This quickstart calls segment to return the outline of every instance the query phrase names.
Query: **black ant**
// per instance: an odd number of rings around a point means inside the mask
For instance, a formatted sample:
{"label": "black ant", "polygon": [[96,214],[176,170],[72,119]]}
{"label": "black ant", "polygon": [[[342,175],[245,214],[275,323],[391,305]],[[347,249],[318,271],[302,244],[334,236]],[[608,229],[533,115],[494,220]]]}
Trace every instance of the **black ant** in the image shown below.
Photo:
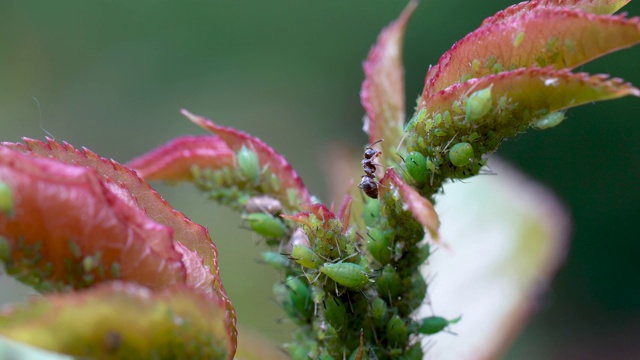
{"label": "black ant", "polygon": [[365,173],[362,177],[361,181],[358,187],[364,191],[366,195],[372,198],[378,198],[378,187],[379,183],[375,180],[376,165],[380,165],[375,163],[374,164],[374,160],[382,154],[382,152],[374,149],[371,147],[380,142],[384,140],[381,139],[371,144],[364,152],[364,157],[362,161],[362,165]]}

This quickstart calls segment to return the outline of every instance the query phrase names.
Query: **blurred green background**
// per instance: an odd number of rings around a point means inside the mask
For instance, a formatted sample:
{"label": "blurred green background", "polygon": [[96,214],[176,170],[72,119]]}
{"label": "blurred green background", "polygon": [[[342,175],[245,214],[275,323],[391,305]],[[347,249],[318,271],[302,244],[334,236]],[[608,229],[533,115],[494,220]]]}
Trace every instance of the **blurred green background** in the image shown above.
{"label": "blurred green background", "polygon": [[[327,143],[339,141],[360,150],[367,140],[361,130],[363,113],[358,94],[363,76],[361,64],[380,30],[400,13],[406,2],[385,0],[275,1],[123,1],[0,1],[0,140],[17,142],[22,136],[43,139],[48,131],[56,138],[123,162],[179,135],[203,132],[177,113],[182,107],[220,123],[242,129],[263,139],[288,158],[314,194],[327,198],[326,183],[320,164]],[[640,208],[640,144],[639,99],[629,98],[571,109],[564,124],[548,131],[531,131],[506,142],[498,153],[553,190],[570,209],[575,227],[568,258],[528,326],[507,354],[506,359],[607,359],[640,357],[640,237],[638,231]],[[255,262],[261,248],[247,231],[240,229],[240,219],[229,211],[208,202],[190,186],[156,186],[167,200],[194,220],[208,226],[219,249],[224,284],[237,307],[239,321],[279,341],[289,340],[288,327],[273,301],[270,289],[277,274]],[[482,19],[509,5],[510,1],[451,0],[446,2],[424,1],[410,23],[406,39],[405,60],[409,108],[422,88],[426,71],[454,42],[477,27]],[[609,73],[640,85],[640,46],[598,60],[578,70]],[[5,276],[0,284],[0,301],[14,301],[22,298],[22,290],[8,283]],[[640,15],[640,5],[637,0],[624,9],[633,15]]]}

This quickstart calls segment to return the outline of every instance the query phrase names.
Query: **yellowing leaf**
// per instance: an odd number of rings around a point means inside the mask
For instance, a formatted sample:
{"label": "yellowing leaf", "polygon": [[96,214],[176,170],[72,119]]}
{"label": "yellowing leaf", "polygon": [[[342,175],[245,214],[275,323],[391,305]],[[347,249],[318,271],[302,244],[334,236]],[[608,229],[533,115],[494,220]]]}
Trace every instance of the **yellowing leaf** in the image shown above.
{"label": "yellowing leaf", "polygon": [[128,283],[115,282],[72,293],[54,295],[33,299],[30,303],[6,309],[0,315],[0,334],[14,340],[49,350],[74,356],[105,359],[168,359],[185,358],[230,359],[234,347],[231,333],[226,325],[226,304],[222,301],[211,301],[211,298],[186,287],[176,287],[159,292],[153,292],[141,286]]}

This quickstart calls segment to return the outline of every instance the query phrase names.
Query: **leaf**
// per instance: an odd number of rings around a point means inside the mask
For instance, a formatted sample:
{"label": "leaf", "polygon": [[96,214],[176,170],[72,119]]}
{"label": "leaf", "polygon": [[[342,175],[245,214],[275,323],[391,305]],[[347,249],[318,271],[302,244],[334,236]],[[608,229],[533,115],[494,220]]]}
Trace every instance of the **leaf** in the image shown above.
{"label": "leaf", "polygon": [[432,239],[437,241],[439,237],[438,229],[440,224],[437,214],[432,203],[421,195],[409,185],[404,182],[395,172],[394,168],[389,168],[380,182],[381,184],[380,188],[382,193],[392,190],[390,185],[395,186],[398,190],[400,196],[413,215],[415,219],[427,229]]}
{"label": "leaf", "polygon": [[226,166],[231,167],[236,161],[235,153],[218,136],[185,136],[179,137],[147,153],[128,162],[126,166],[136,170],[140,176],[149,181],[193,181],[192,166],[207,167],[216,169]]}
{"label": "leaf", "polygon": [[201,358],[220,359],[232,359],[234,340],[226,325],[226,305],[222,300],[214,301],[209,297],[184,286],[180,286],[158,292],[130,283],[115,282],[100,285],[87,290],[32,299],[29,303],[4,310],[0,315],[0,334],[14,340],[52,351],[82,357],[109,359],[123,358],[148,359]]}
{"label": "leaf", "polygon": [[8,243],[10,249],[7,271],[35,286],[40,292],[69,287],[77,289],[112,279],[122,279],[135,282],[154,289],[159,289],[175,284],[184,284],[186,277],[181,255],[173,247],[171,229],[152,221],[142,210],[119,197],[110,190],[116,185],[106,186],[107,180],[92,169],[62,164],[52,160],[32,157],[0,146],[0,180],[8,184],[15,200],[12,215],[0,214],[0,234]]}
{"label": "leaf", "polygon": [[191,251],[195,252],[203,259],[203,263],[213,275],[212,281],[207,288],[207,294],[224,300],[228,310],[227,314],[230,327],[235,331],[236,321],[235,310],[223,287],[220,276],[217,259],[217,250],[206,229],[188,219],[185,215],[174,209],[154,190],[132,170],[125,167],[112,160],[104,159],[87,149],[80,151],[67,143],[58,143],[49,139],[45,142],[24,138],[25,144],[1,143],[2,146],[34,156],[56,159],[61,162],[94,169],[104,178],[110,179],[121,187],[127,190],[119,193],[124,199],[126,194],[130,194],[131,198],[129,202],[134,203],[144,211],[150,219],[168,227],[173,231],[173,239],[184,245]]}
{"label": "leaf", "polygon": [[602,15],[609,15],[614,13],[632,0],[534,0],[532,1],[527,1],[516,4],[509,7],[484,20],[481,26],[498,23],[507,20],[511,17],[534,10],[546,7],[562,7],[576,9],[580,9],[586,12]]}
{"label": "leaf", "polygon": [[362,104],[366,111],[364,130],[369,136],[369,144],[381,139],[385,140],[381,145],[382,151],[387,154],[395,154],[395,148],[401,140],[405,115],[404,71],[402,63],[402,48],[406,26],[410,16],[418,5],[417,1],[412,0],[403,11],[399,18],[383,30],[379,36],[376,43],[371,50],[363,66],[365,75],[360,94]]}
{"label": "leaf", "polygon": [[640,18],[627,19],[623,16],[593,15],[578,9],[554,8],[542,8],[516,13],[498,22],[490,22],[466,36],[441,57],[437,65],[430,69],[422,99],[427,99],[452,84],[463,82],[471,78],[478,78],[506,70],[524,67],[542,67],[551,66],[556,69],[574,68],[606,54],[640,43]]}
{"label": "leaf", "polygon": [[[640,96],[640,90],[618,78],[609,78],[605,75],[589,75],[585,73],[572,73],[566,70],[556,70],[548,68],[525,68],[470,80],[462,84],[456,84],[437,94],[426,102],[422,102],[419,107],[425,107],[428,113],[442,112],[451,108],[454,101],[464,100],[468,94],[475,90],[485,89],[491,86],[494,112],[480,120],[476,125],[482,123],[498,123],[498,118],[507,119],[514,115],[521,121],[531,121],[521,114],[526,110],[532,114],[541,109],[548,113],[592,102],[613,99],[629,95]],[[500,108],[500,102],[503,97],[508,102],[506,108]]]}
{"label": "leaf", "polygon": [[311,198],[307,189],[304,185],[301,179],[285,158],[259,139],[241,131],[228,127],[220,126],[201,116],[194,115],[183,109],[182,113],[190,120],[201,127],[219,136],[227,145],[231,149],[236,152],[240,152],[243,148],[253,151],[257,154],[261,173],[266,169],[271,173],[275,175],[279,181],[279,190],[273,194],[265,194],[275,197],[284,204],[295,205],[296,208],[311,203]]}
{"label": "leaf", "polygon": [[438,196],[436,208],[440,215],[441,225],[440,231],[449,248],[432,254],[421,270],[422,275],[434,278],[429,283],[429,303],[421,305],[416,314],[420,318],[432,316],[435,308],[437,315],[452,319],[462,315],[462,320],[449,328],[456,336],[446,332],[422,339],[423,346],[430,345],[429,357],[445,360],[498,359],[517,335],[539,303],[541,293],[548,290],[549,281],[565,257],[570,233],[570,222],[567,212],[551,193],[506,164],[491,157],[490,164],[497,176],[476,176],[468,181],[448,183],[444,187],[445,196]]}

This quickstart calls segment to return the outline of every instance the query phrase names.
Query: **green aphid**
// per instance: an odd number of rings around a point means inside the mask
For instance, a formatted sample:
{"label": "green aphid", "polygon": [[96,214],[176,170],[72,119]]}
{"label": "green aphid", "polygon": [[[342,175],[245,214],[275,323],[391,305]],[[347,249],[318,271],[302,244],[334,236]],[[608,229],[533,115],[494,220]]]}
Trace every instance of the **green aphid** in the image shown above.
{"label": "green aphid", "polygon": [[519,32],[516,36],[513,41],[513,45],[514,47],[518,47],[523,41],[525,37],[525,32]]}
{"label": "green aphid", "polygon": [[336,329],[342,329],[346,328],[346,322],[348,318],[347,313],[347,308],[343,302],[338,298],[333,296],[325,300],[324,306],[325,308],[324,315],[329,324]]}
{"label": "green aphid", "polygon": [[381,203],[376,199],[372,199],[367,197],[367,199],[364,205],[363,214],[363,218],[366,226],[371,227],[378,223],[380,219],[380,209]]}
{"label": "green aphid", "polygon": [[474,59],[471,64],[472,66],[472,70],[477,73],[480,69],[480,61],[478,59]]}
{"label": "green aphid", "polygon": [[399,295],[401,288],[401,279],[392,265],[388,264],[383,268],[381,275],[377,279],[378,290],[380,295],[381,296],[386,299],[393,299]]}
{"label": "green aphid", "polygon": [[405,351],[402,358],[404,360],[422,360],[424,356],[424,353],[420,342],[418,342],[412,346],[409,350]]}
{"label": "green aphid", "polygon": [[264,263],[269,265],[273,268],[277,270],[284,270],[288,269],[290,262],[285,256],[277,252],[270,251],[266,251],[261,253],[261,259]]}
{"label": "green aphid", "polygon": [[492,55],[488,57],[486,62],[485,63],[485,68],[490,69],[492,69],[495,64],[497,60],[496,56]]}
{"label": "green aphid", "polygon": [[119,263],[117,262],[113,262],[111,265],[111,272],[112,278],[116,279],[120,277],[120,272],[121,268]]}
{"label": "green aphid", "polygon": [[389,343],[393,346],[403,347],[408,340],[408,331],[407,326],[402,318],[401,319],[398,315],[394,315],[387,324],[386,329],[387,339]]}
{"label": "green aphid", "polygon": [[368,238],[366,242],[367,246],[367,249],[373,258],[378,261],[381,265],[385,265],[389,263],[391,258],[391,240],[393,236],[393,230],[382,231],[378,228],[372,228],[367,234]]}
{"label": "green aphid", "polygon": [[11,216],[13,212],[14,200],[12,191],[8,184],[4,182],[0,182],[0,211],[6,216]]}
{"label": "green aphid", "polygon": [[388,309],[386,302],[379,297],[376,297],[371,304],[371,314],[376,325],[380,326],[386,323],[386,320]]}
{"label": "green aphid", "polygon": [[259,161],[257,154],[243,145],[239,152],[237,154],[237,159],[240,172],[243,178],[255,184],[259,183],[261,172]]}
{"label": "green aphid", "polygon": [[462,111],[461,105],[459,100],[455,100],[452,105],[452,109],[454,113],[455,114],[459,115],[463,114],[463,109]]}
{"label": "green aphid", "polygon": [[504,69],[503,65],[499,63],[495,63],[492,68],[492,72],[495,74],[497,74],[503,71]]}
{"label": "green aphid", "polygon": [[459,81],[459,83],[463,83],[473,78],[473,74],[471,73],[467,73],[463,75],[462,75]]}
{"label": "green aphid", "polygon": [[335,282],[348,288],[357,289],[363,289],[369,282],[369,276],[366,272],[364,267],[358,264],[341,262],[343,263],[332,263],[326,264],[320,268],[320,271]]}
{"label": "green aphid", "polygon": [[462,317],[455,318],[457,319],[448,320],[442,317],[433,316],[425,318],[420,321],[420,327],[418,331],[419,333],[429,335],[435,334],[443,330],[451,324],[457,323]]}
{"label": "green aphid", "polygon": [[479,90],[470,95],[466,102],[465,109],[465,121],[470,122],[474,121],[481,118],[487,114],[491,109],[493,102],[493,98],[491,93],[492,85],[484,89]]}
{"label": "green aphid", "polygon": [[266,213],[251,213],[242,215],[242,219],[246,221],[251,229],[258,234],[267,238],[281,238],[287,235],[288,229],[284,222],[278,218]]}
{"label": "green aphid", "polygon": [[412,152],[407,155],[405,162],[405,167],[407,172],[416,183],[419,186],[427,182],[429,172],[426,165],[426,158],[419,152]]}
{"label": "green aphid", "polygon": [[84,272],[87,273],[92,271],[96,265],[97,265],[92,256],[85,256],[82,261],[82,267]]}
{"label": "green aphid", "polygon": [[561,111],[557,112],[553,112],[543,117],[538,119],[533,122],[532,126],[539,129],[546,129],[554,127],[562,123],[565,118],[564,112]]}
{"label": "green aphid", "polygon": [[292,307],[291,311],[297,318],[303,322],[307,322],[313,316],[313,303],[312,303],[308,286],[298,277],[288,277],[284,284],[288,288],[289,292],[288,306]]}
{"label": "green aphid", "polygon": [[474,151],[472,145],[466,142],[462,142],[452,146],[449,152],[449,158],[452,164],[458,167],[464,166],[470,164],[474,157]]}
{"label": "green aphid", "polygon": [[294,245],[292,250],[291,257],[295,262],[302,266],[306,268],[313,269],[318,269],[322,265],[322,261],[318,255],[312,250],[307,247],[300,245]]}
{"label": "green aphid", "polygon": [[423,121],[426,115],[426,109],[422,108],[419,112],[414,115],[407,124],[405,128],[405,132],[409,131],[414,128],[417,124]]}

